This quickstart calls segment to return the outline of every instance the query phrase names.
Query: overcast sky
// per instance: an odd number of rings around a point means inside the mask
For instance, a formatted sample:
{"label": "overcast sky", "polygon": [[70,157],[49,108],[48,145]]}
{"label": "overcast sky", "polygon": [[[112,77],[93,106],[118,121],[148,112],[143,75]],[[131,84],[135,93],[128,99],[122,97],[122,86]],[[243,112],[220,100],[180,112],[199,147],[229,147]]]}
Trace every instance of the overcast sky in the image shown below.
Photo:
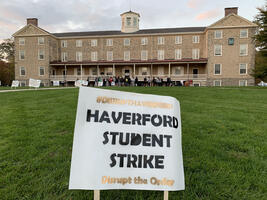
{"label": "overcast sky", "polygon": [[105,30],[119,30],[121,25],[120,14],[130,9],[141,14],[140,29],[149,28],[182,27],[199,26],[208,26],[224,16],[224,7],[239,7],[239,15],[252,21],[257,13],[256,7],[262,7],[266,0],[177,0],[63,0],[59,1],[53,0],[0,0],[0,41],[7,38],[10,38],[12,34],[21,28],[26,25],[26,18],[35,17],[39,19],[39,26],[44,29],[50,32],[86,31]]}

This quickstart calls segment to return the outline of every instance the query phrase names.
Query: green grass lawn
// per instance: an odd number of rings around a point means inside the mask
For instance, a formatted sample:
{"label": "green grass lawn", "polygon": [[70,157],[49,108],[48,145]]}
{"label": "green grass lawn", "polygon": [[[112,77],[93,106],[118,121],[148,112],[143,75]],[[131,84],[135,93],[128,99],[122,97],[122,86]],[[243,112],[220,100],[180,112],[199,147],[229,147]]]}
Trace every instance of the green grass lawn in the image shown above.
{"label": "green grass lawn", "polygon": [[[169,193],[169,199],[177,200],[184,199],[257,199],[267,199],[267,88],[187,88],[181,87],[125,88],[112,88],[124,91],[166,95],[175,97],[181,102],[183,149],[186,189],[182,191]],[[0,93],[0,199],[36,200],[40,199],[51,200],[63,199],[84,200],[93,199],[93,191],[72,191],[68,190],[73,135],[78,93],[78,88],[64,90],[47,90],[4,93]],[[163,199],[163,192],[126,190],[112,190],[110,191],[101,191],[101,199],[120,200]]]}

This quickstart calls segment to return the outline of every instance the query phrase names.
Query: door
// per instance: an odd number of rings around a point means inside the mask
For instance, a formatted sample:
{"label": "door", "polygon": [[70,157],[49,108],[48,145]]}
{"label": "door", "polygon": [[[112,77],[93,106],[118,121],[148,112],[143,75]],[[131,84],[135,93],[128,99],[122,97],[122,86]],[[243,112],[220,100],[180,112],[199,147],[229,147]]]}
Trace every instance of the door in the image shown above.
{"label": "door", "polygon": [[198,78],[198,68],[194,68],[193,71],[193,78]]}

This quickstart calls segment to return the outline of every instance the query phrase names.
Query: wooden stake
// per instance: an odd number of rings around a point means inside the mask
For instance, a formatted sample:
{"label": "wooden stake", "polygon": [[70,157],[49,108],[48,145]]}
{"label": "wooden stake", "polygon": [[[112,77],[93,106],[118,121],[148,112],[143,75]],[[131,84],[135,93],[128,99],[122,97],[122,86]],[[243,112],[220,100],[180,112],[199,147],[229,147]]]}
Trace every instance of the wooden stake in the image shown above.
{"label": "wooden stake", "polygon": [[164,200],[168,200],[168,191],[164,191]]}
{"label": "wooden stake", "polygon": [[94,190],[94,200],[100,200],[100,190]]}

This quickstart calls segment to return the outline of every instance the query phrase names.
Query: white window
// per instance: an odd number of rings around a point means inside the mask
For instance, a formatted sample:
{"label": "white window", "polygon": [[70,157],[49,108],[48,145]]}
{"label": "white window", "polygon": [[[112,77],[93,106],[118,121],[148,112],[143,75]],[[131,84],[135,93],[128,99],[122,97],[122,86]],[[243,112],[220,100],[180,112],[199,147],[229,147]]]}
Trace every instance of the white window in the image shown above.
{"label": "white window", "polygon": [[20,50],[19,53],[19,60],[24,60],[25,58],[25,51],[24,50]]}
{"label": "white window", "polygon": [[129,46],[130,44],[130,39],[129,38],[125,38],[124,41],[124,46]]}
{"label": "white window", "polygon": [[158,37],[158,45],[164,45],[164,41],[165,43],[164,38],[164,37]]}
{"label": "white window", "polygon": [[26,74],[26,72],[25,67],[20,67],[20,76],[25,76]]}
{"label": "white window", "polygon": [[182,36],[176,36],[175,39],[175,44],[182,44]]}
{"label": "white window", "polygon": [[38,37],[38,43],[39,45],[43,45],[44,43],[44,37]]}
{"label": "white window", "polygon": [[243,29],[241,30],[240,31],[240,38],[248,38],[248,29]]}
{"label": "white window", "polygon": [[145,38],[141,38],[141,45],[147,45],[148,43],[148,38],[144,37]]}
{"label": "white window", "polygon": [[148,58],[148,51],[146,50],[142,50],[141,53],[141,60],[147,60]]}
{"label": "white window", "polygon": [[25,45],[25,38],[19,38],[19,45]]}
{"label": "white window", "polygon": [[61,41],[61,44],[62,48],[66,48],[67,46],[67,42],[68,41],[65,40]]}
{"label": "white window", "polygon": [[173,74],[176,75],[183,75],[184,73],[184,68],[182,67],[174,67],[173,70]]}
{"label": "white window", "polygon": [[44,60],[45,58],[45,53],[44,49],[39,49],[38,54],[38,59],[40,60]]}
{"label": "white window", "polygon": [[133,19],[133,25],[136,26],[137,26],[137,18],[135,16]]}
{"label": "white window", "polygon": [[112,61],[113,59],[113,51],[107,51],[107,59],[108,61]]}
{"label": "white window", "polygon": [[96,45],[97,47],[97,40],[95,39],[93,40],[91,40],[91,46],[95,47]]}
{"label": "white window", "polygon": [[127,23],[127,26],[130,26],[131,24],[131,17],[127,17],[126,19]]}
{"label": "white window", "polygon": [[214,86],[218,86],[216,87],[221,86],[221,80],[214,80]]}
{"label": "white window", "polygon": [[247,74],[247,64],[241,63],[243,64],[240,64],[239,68],[240,66],[240,70],[238,71],[240,71],[240,75],[243,75]]}
{"label": "white window", "polygon": [[241,44],[240,47],[240,56],[247,56],[248,54],[248,44]]}
{"label": "white window", "polygon": [[239,86],[247,86],[247,80],[239,80]]}
{"label": "white window", "polygon": [[214,67],[214,75],[221,75],[221,64],[215,64]]}
{"label": "white window", "polygon": [[216,30],[214,33],[214,38],[217,39],[222,39],[223,35],[223,31],[221,30]]}
{"label": "white window", "polygon": [[125,61],[129,61],[130,59],[130,51],[124,51],[124,59]]}
{"label": "white window", "polygon": [[76,47],[82,47],[82,40],[76,40]]}
{"label": "white window", "polygon": [[176,60],[181,59],[182,59],[182,50],[180,49],[176,49],[175,52],[175,58]]}
{"label": "white window", "polygon": [[222,45],[214,45],[214,55],[217,56],[222,56]]}
{"label": "white window", "polygon": [[199,59],[200,50],[198,49],[193,49],[192,52],[192,59]]}
{"label": "white window", "polygon": [[66,57],[68,57],[66,52],[62,52],[61,57],[61,61],[63,62],[67,62],[68,58]]}
{"label": "white window", "polygon": [[98,59],[98,53],[96,52],[91,52],[91,60],[93,61],[97,61]]}
{"label": "white window", "polygon": [[200,37],[198,36],[192,36],[192,39],[193,43],[199,43],[200,39]]}
{"label": "white window", "polygon": [[113,46],[113,39],[107,39],[106,42],[106,46]]}
{"label": "white window", "polygon": [[164,60],[164,50],[158,50],[158,60]]}
{"label": "white window", "polygon": [[81,62],[82,60],[82,52],[76,52],[76,60],[77,62]]}
{"label": "white window", "polygon": [[44,76],[45,72],[45,68],[43,67],[39,67],[39,76]]}

